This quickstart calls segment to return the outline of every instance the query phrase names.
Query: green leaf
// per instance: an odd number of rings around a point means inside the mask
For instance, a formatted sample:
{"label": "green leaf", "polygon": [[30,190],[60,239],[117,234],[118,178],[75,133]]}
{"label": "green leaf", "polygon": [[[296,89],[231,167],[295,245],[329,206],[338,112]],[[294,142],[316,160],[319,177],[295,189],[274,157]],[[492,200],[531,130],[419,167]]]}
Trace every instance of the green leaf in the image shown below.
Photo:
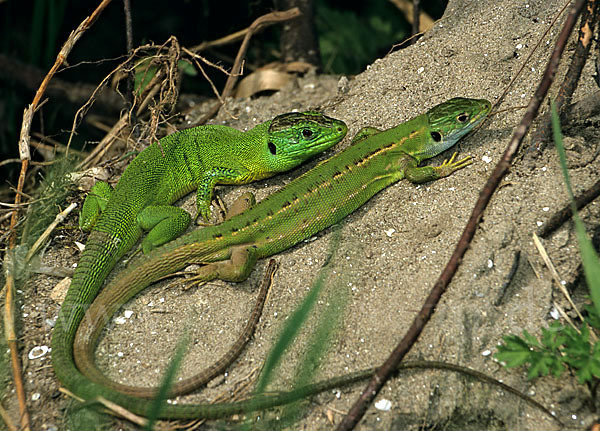
{"label": "green leaf", "polygon": [[561,375],[565,368],[558,356],[551,354],[548,352],[532,352],[531,357],[531,365],[528,371],[528,379],[532,379],[538,377],[547,375],[551,373],[557,378]]}
{"label": "green leaf", "polygon": [[590,332],[588,325],[584,323],[581,329],[581,333],[577,333],[574,329],[570,328],[566,331],[567,339],[563,352],[564,352],[563,361],[571,367],[575,372],[580,383],[592,381],[596,377],[600,377],[600,348],[597,343],[593,347],[589,341]]}
{"label": "green leaf", "polygon": [[567,338],[562,332],[562,326],[554,324],[548,329],[542,329],[542,344],[526,330],[523,331],[523,338],[516,335],[510,335],[503,337],[504,345],[499,345],[495,358],[500,361],[504,362],[507,368],[530,364],[528,371],[528,379],[532,379],[540,376],[544,376],[551,373],[558,378],[564,371],[565,367],[562,362],[559,349],[561,342]]}
{"label": "green leaf", "polygon": [[529,346],[541,348],[542,346],[537,339],[526,330],[523,330],[523,337]]}
{"label": "green leaf", "polygon": [[[319,36],[319,45],[325,71],[347,74],[357,73],[362,70],[376,58],[385,55],[393,45],[402,41],[410,33],[410,27],[400,12],[385,0],[372,0],[364,3],[369,5],[361,8],[360,12],[347,10],[341,7],[334,7],[326,0],[317,0],[315,4],[315,22]],[[351,46],[351,51],[344,48]]]}
{"label": "green leaf", "polygon": [[528,343],[516,335],[510,335],[503,337],[504,343],[498,346],[498,352],[493,356],[498,360],[505,363],[508,368],[516,367],[532,361],[532,351],[529,346]]}
{"label": "green leaf", "polygon": [[198,72],[194,66],[190,63],[184,60],[179,60],[178,62],[178,66],[182,73],[189,76],[197,76]]}
{"label": "green leaf", "polygon": [[152,65],[152,57],[146,57],[136,64],[135,69],[135,74],[134,87],[137,93],[141,94],[145,88],[156,74],[159,68],[155,65]]}
{"label": "green leaf", "polygon": [[600,316],[593,305],[588,304],[584,304],[584,308],[587,313],[585,320],[589,326],[596,329],[600,329]]}
{"label": "green leaf", "polygon": [[541,343],[547,350],[554,351],[558,352],[559,348],[565,343],[567,337],[564,333],[564,328],[559,322],[553,321],[548,329],[542,328],[542,332]]}

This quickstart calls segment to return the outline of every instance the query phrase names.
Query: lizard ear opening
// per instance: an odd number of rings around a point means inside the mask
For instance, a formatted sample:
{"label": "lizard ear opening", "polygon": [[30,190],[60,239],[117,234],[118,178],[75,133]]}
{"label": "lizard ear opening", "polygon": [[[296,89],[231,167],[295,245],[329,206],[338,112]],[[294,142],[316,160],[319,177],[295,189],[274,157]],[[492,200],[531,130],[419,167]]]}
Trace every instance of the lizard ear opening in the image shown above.
{"label": "lizard ear opening", "polygon": [[272,155],[276,155],[277,154],[277,150],[275,145],[271,142],[268,142],[268,148],[269,150]]}
{"label": "lizard ear opening", "polygon": [[440,142],[442,140],[442,136],[439,132],[435,131],[434,131],[430,133],[430,134],[432,138],[435,142]]}

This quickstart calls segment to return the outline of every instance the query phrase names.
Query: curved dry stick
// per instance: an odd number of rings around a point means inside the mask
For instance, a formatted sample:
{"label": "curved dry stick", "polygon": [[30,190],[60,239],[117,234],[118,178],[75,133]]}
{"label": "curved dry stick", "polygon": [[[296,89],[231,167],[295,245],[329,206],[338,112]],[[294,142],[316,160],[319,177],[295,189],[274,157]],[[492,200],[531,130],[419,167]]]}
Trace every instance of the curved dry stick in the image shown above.
{"label": "curved dry stick", "polygon": [[[577,87],[582,71],[590,52],[593,35],[593,30],[598,20],[598,14],[600,11],[600,2],[597,0],[588,0],[587,4],[582,13],[582,15],[577,44],[567,71],[563,81],[558,91],[555,102],[557,110],[561,116],[565,114],[565,109],[571,102],[572,96]],[[551,139],[552,135],[551,117],[549,112],[544,117],[537,129],[532,135],[531,143],[528,154],[535,158],[545,149],[546,145]]]}
{"label": "curved dry stick", "polygon": [[541,81],[533,96],[523,117],[503,155],[488,180],[483,189],[460,239],[451,257],[404,337],[396,347],[388,358],[377,371],[343,420],[338,426],[336,430],[350,430],[356,425],[384,384],[391,376],[398,365],[415,342],[433,313],[434,309],[458,268],[459,264],[473,237],[478,223],[494,192],[505,175],[536,115],[542,102],[545,97],[552,82],[563,51],[577,19],[587,0],[577,0],[575,4],[571,9],[559,36]]}
{"label": "curved dry stick", "polygon": [[[544,238],[548,236],[572,217],[573,213],[571,203],[569,202],[560,210],[554,213],[550,218],[538,231],[538,236]],[[580,210],[594,200],[600,195],[600,180],[598,180],[589,188],[575,198],[575,207]]]}
{"label": "curved dry stick", "polygon": [[[169,389],[169,398],[187,394],[205,385],[223,372],[238,358],[253,335],[259,321],[273,281],[274,274],[277,269],[276,259],[270,259],[259,288],[259,292],[247,323],[236,340],[220,358],[212,364],[195,375],[174,383]],[[159,391],[159,387],[143,387],[124,384],[108,379],[104,375],[96,366],[94,354],[96,343],[90,344],[90,333],[94,332],[97,325],[105,323],[106,317],[103,316],[101,320],[93,319],[88,312],[80,324],[74,344],[74,357],[78,368],[89,378],[114,390],[133,396],[153,399]]]}
{"label": "curved dry stick", "polygon": [[228,78],[221,96],[224,99],[229,96],[242,70],[242,62],[245,56],[251,36],[263,27],[263,26],[289,20],[297,17],[301,14],[299,9],[297,7],[284,11],[275,11],[262,16],[256,19],[249,28],[243,40],[234,62],[231,73]]}
{"label": "curved dry stick", "polygon": [[[256,19],[247,30],[242,43],[239,49],[230,74],[227,80],[221,95],[222,100],[229,96],[234,86],[237,81],[242,69],[241,65],[247,50],[251,36],[265,26],[292,19],[300,15],[300,10],[296,7],[285,11],[275,11],[264,15]],[[217,101],[213,106],[197,123],[202,124],[214,115],[223,104]]]}
{"label": "curved dry stick", "polygon": [[[30,159],[30,132],[33,116],[38,107],[50,81],[58,69],[64,62],[75,44],[83,34],[95,21],[111,0],[103,0],[90,16],[89,16],[71,33],[58,54],[54,64],[40,85],[31,104],[24,111],[19,141],[19,150],[21,162],[21,167],[15,199],[15,208],[12,213],[10,227],[10,233],[8,251],[9,255],[16,245],[16,234],[15,227],[17,223],[18,214],[24,182]],[[5,311],[4,315],[5,335],[11,354],[11,362],[14,382],[18,400],[21,418],[20,423],[23,430],[30,430],[30,421],[26,403],[26,397],[22,379],[22,371],[18,352],[17,339],[14,323],[14,275],[11,270],[7,272],[6,283]],[[6,268],[13,268],[9,263]],[[6,255],[5,260],[10,260]]]}
{"label": "curved dry stick", "polygon": [[520,76],[523,71],[529,62],[533,55],[541,44],[546,38],[550,31],[552,29],[559,18],[567,8],[569,4],[569,0],[564,5],[553,18],[544,32],[538,39],[538,40],[532,49],[523,62],[521,66],[517,72],[514,76],[510,81],[503,92],[500,96],[495,102],[492,107],[492,112],[502,112],[494,109],[501,104],[513,85]]}

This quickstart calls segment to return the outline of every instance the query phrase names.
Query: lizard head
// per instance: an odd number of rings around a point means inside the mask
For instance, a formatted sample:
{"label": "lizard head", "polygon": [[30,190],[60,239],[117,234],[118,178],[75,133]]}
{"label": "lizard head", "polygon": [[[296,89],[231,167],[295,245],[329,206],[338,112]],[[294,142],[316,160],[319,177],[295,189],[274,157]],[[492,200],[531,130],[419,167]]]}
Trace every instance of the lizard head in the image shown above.
{"label": "lizard head", "polygon": [[311,157],[331,147],[340,141],[347,134],[347,127],[344,122],[313,111],[308,111],[301,113],[288,113],[279,115],[272,120],[269,126],[267,136],[267,148],[274,165],[282,171],[292,168]]}
{"label": "lizard head", "polygon": [[484,119],[491,109],[491,103],[484,99],[453,98],[430,109],[426,114],[428,122],[428,136],[426,136],[427,141],[417,158],[421,160],[433,157],[456,144],[462,137],[468,133]]}

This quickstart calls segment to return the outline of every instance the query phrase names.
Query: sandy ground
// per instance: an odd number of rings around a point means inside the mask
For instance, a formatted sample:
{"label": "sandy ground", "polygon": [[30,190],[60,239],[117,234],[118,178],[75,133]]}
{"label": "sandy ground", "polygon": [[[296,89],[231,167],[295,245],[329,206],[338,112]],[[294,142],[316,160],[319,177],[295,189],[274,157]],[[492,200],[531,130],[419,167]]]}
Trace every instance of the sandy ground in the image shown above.
{"label": "sandy ground", "polygon": [[[461,156],[471,155],[476,163],[446,179],[419,186],[403,181],[383,191],[344,221],[332,260],[323,297],[316,312],[326,311],[327,295],[347,295],[346,310],[316,376],[328,377],[380,364],[403,336],[453,250],[481,188],[500,157],[524,111],[515,109],[497,115],[457,147]],[[279,113],[295,109],[322,108],[327,114],[347,121],[351,137],[363,126],[392,127],[451,97],[460,96],[497,100],[541,37],[542,43],[510,90],[500,109],[523,107],[535,91],[559,30],[558,25],[542,38],[564,0],[452,0],[443,18],[415,45],[376,61],[357,77],[306,77],[284,91],[254,100],[229,101],[228,110],[240,118],[234,122],[222,111],[217,119],[238,128],[248,128]],[[589,392],[569,376],[528,381],[523,368],[507,371],[491,358],[502,336],[525,329],[537,335],[549,322],[554,300],[569,310],[532,244],[531,234],[568,201],[554,150],[547,151],[532,164],[519,159],[492,200],[458,271],[432,319],[407,358],[445,361],[474,368],[527,393],[556,413],[564,423],[584,428],[594,417],[589,405]],[[236,337],[251,308],[266,261],[260,261],[250,279],[238,285],[219,281],[185,292],[173,281],[152,286],[124,307],[134,313],[123,325],[112,324],[98,349],[99,361],[109,374],[127,383],[156,384],[184,327],[191,326],[193,341],[183,367],[183,375],[190,375],[217,358]],[[435,370],[404,373],[387,383],[377,398],[391,401],[389,412],[370,407],[358,429],[482,429],[497,430],[558,429],[557,425],[540,411],[496,387],[453,373]],[[205,391],[177,402],[206,401],[232,389],[263,361],[287,317],[304,298],[325,262],[332,239],[331,229],[277,256],[280,267],[254,339],[225,377],[215,380]],[[68,429],[63,418],[68,399],[59,393],[48,355],[24,363],[29,396],[40,395],[30,406],[35,429]],[[45,320],[56,318],[59,306],[48,297],[58,278],[35,276],[23,298],[24,353],[36,346],[50,344],[51,328]],[[293,429],[331,429],[326,412],[330,411],[337,423],[356,399],[364,383],[313,397],[300,421]],[[599,161],[590,137],[593,131],[566,139],[575,190],[583,191],[598,179]],[[544,243],[562,278],[572,281],[579,259],[572,225],[568,223]],[[218,193],[227,204],[249,189],[261,199],[313,166],[314,162],[291,173],[245,187],[219,187]],[[85,237],[56,237],[42,260],[46,266],[72,267],[80,256],[73,243]],[[306,347],[311,322],[280,368],[273,389],[286,389]],[[575,101],[595,90],[590,64],[585,68]],[[595,202],[581,213],[589,226],[597,225],[600,209]],[[115,420],[106,429],[130,429],[133,425]],[[519,262],[515,275],[505,287],[515,259]],[[182,204],[194,213],[194,195]],[[328,154],[349,146],[349,137]],[[573,294],[582,299],[585,290],[579,285]],[[439,165],[446,154],[430,162]]]}

